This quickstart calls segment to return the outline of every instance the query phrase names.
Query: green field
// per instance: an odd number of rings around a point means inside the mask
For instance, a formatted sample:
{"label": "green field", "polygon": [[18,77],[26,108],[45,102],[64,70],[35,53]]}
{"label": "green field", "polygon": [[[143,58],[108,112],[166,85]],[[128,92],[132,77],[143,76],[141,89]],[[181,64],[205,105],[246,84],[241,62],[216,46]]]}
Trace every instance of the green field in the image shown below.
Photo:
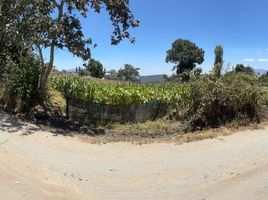
{"label": "green field", "polygon": [[108,82],[98,83],[89,79],[75,76],[58,76],[50,79],[50,86],[55,89],[61,92],[67,97],[75,98],[75,99],[103,104],[116,105],[121,105],[140,104],[147,103],[153,101],[160,101],[168,104],[175,105],[183,105],[188,104],[191,99],[191,94],[189,86],[182,84],[174,84],[170,83],[164,84],[149,84],[115,83],[111,84]]}

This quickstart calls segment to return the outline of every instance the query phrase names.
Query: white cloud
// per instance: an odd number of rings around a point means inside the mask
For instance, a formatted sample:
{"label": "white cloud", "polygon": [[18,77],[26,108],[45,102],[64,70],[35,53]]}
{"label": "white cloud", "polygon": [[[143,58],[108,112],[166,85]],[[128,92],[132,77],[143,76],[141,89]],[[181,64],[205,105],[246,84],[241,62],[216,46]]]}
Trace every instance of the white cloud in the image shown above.
{"label": "white cloud", "polygon": [[257,60],[259,61],[257,62],[268,62],[268,58],[261,58]]}
{"label": "white cloud", "polygon": [[251,58],[247,58],[242,61],[247,62],[252,62],[256,60],[252,58]]}
{"label": "white cloud", "polygon": [[264,49],[267,51],[268,51],[268,48]]}

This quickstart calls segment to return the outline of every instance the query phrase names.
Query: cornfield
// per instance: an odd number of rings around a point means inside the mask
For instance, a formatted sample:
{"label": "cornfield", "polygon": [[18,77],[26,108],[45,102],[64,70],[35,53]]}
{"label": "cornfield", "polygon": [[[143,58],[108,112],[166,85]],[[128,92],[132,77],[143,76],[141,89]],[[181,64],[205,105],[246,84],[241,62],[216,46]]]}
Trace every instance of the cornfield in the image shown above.
{"label": "cornfield", "polygon": [[124,84],[120,83],[116,84],[101,83],[97,83],[88,79],[75,76],[60,76],[56,77],[52,77],[50,80],[50,86],[54,88],[63,93],[66,97],[70,97],[79,100],[98,103],[102,104],[115,105],[121,105],[142,104],[154,101],[160,101],[172,105],[178,105],[182,106],[189,103],[191,100],[191,94],[189,86],[181,84],[170,84],[172,83],[164,84],[130,84],[132,83]]}

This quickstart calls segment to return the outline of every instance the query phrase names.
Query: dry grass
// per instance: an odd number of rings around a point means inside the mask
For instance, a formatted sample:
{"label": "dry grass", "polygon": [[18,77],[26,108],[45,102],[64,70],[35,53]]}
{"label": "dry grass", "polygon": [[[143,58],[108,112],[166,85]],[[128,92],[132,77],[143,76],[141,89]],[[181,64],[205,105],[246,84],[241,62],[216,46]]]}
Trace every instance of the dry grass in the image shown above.
{"label": "dry grass", "polygon": [[160,120],[152,121],[148,121],[144,123],[125,124],[112,124],[108,125],[108,129],[109,128],[113,130],[123,131],[140,130],[153,130],[157,129],[159,130],[163,130],[167,132],[177,131],[174,128],[174,122],[172,122],[168,120],[162,119],[158,119]]}
{"label": "dry grass", "polygon": [[48,96],[48,100],[51,107],[61,109],[59,110],[63,113],[65,113],[66,109],[66,100],[62,93],[52,88],[49,88]]}
{"label": "dry grass", "polygon": [[[93,136],[82,135],[78,135],[79,139],[84,142],[101,144],[119,142],[127,142],[135,144],[160,143],[167,143],[180,144],[215,138],[222,136],[226,136],[234,134],[241,131],[250,130],[254,130],[261,129],[268,125],[268,119],[260,124],[252,123],[246,126],[242,126],[237,123],[233,123],[217,129],[211,129],[203,131],[198,131],[189,133],[185,133],[182,128],[182,125],[176,124],[174,125],[171,121],[160,120],[155,122],[149,122],[142,124],[128,125],[118,125],[114,127],[114,129],[106,131],[105,135]],[[155,131],[157,127],[158,131]]]}

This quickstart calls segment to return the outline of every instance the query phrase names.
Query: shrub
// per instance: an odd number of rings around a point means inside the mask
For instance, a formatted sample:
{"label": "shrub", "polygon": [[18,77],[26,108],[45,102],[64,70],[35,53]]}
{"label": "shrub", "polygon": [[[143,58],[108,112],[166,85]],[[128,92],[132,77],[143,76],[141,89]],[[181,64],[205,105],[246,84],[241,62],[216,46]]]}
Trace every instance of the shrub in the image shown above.
{"label": "shrub", "polygon": [[[27,57],[22,57],[20,58],[20,62],[18,64],[12,63],[10,65],[10,69],[7,75],[7,78],[5,83],[7,99],[14,99],[14,98],[21,101],[22,103],[22,109],[26,109],[32,106],[38,101],[39,101],[39,93],[38,84],[40,72],[40,66],[38,60],[33,57],[34,56],[31,56]],[[10,107],[14,106],[16,105],[10,105],[12,106]]]}
{"label": "shrub", "polygon": [[192,95],[192,105],[187,113],[186,118],[188,126],[191,130],[196,130],[208,127],[216,128],[220,125],[230,122],[236,119],[245,119],[251,121],[257,121],[259,122],[261,115],[263,95],[261,87],[257,83],[257,79],[255,75],[245,74],[229,73],[222,77],[218,78],[210,76],[203,76],[197,79],[193,80],[190,84]]}

